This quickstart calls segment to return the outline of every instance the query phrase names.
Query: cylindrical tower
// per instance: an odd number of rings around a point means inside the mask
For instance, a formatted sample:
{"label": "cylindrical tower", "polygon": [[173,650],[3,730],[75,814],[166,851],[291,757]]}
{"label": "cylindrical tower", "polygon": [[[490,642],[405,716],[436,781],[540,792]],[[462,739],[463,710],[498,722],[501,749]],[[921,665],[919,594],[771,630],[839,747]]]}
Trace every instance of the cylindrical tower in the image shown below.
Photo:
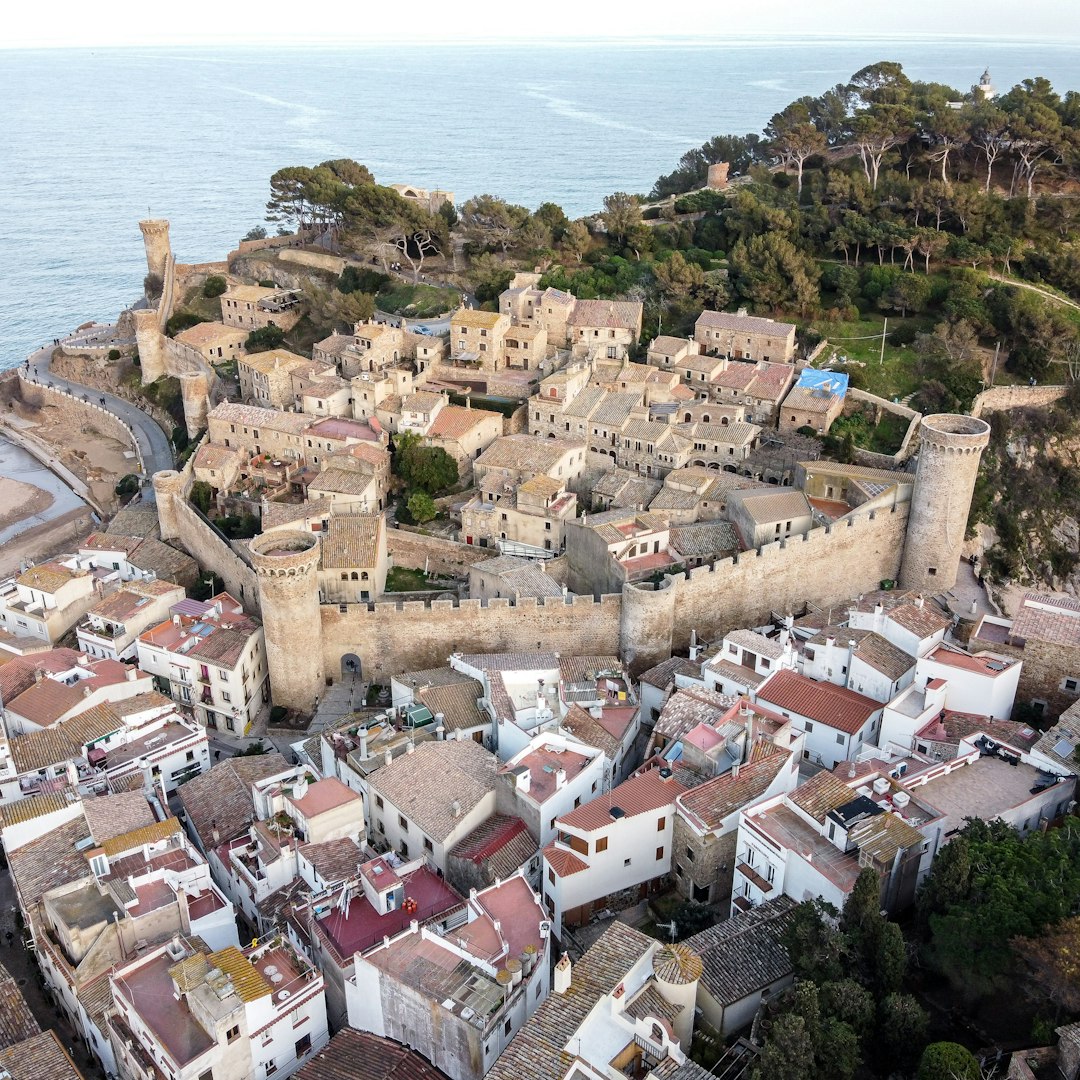
{"label": "cylindrical tower", "polygon": [[176,470],[163,470],[153,474],[152,481],[157,509],[159,528],[162,540],[171,540],[179,537],[179,526],[174,501],[183,499],[184,476]]}
{"label": "cylindrical tower", "polygon": [[139,355],[141,380],[143,385],[156,381],[165,374],[165,349],[163,336],[158,324],[158,313],[151,309],[140,309],[134,311],[137,347]]}
{"label": "cylindrical tower", "polygon": [[156,275],[163,280],[168,256],[170,254],[169,221],[164,219],[151,219],[138,222],[143,236],[148,272]]}
{"label": "cylindrical tower", "polygon": [[636,676],[671,656],[673,636],[676,586],[674,578],[667,577],[660,583],[655,585],[649,582],[627,583],[623,585],[620,625],[620,643],[622,657],[631,674]]}
{"label": "cylindrical tower", "polygon": [[989,441],[990,427],[983,419],[961,414],[937,414],[924,417],[920,427],[920,447],[899,581],[901,588],[922,591],[939,592],[951,589],[955,585],[974,487],[982,454]]}
{"label": "cylindrical tower", "polygon": [[662,946],[653,956],[653,970],[658,990],[666,1001],[682,1008],[672,1023],[675,1035],[683,1051],[688,1053],[692,1042],[698,983],[703,973],[703,964],[698,952],[681,942]]}
{"label": "cylindrical tower", "polygon": [[275,704],[305,712],[312,711],[324,684],[324,671],[317,569],[320,557],[319,540],[314,534],[298,531],[276,531],[258,536],[250,541],[252,563],[258,578],[260,604],[272,697]]}
{"label": "cylindrical tower", "polygon": [[188,435],[193,438],[206,429],[209,404],[209,383],[206,375],[201,372],[186,372],[179,375],[185,421]]}

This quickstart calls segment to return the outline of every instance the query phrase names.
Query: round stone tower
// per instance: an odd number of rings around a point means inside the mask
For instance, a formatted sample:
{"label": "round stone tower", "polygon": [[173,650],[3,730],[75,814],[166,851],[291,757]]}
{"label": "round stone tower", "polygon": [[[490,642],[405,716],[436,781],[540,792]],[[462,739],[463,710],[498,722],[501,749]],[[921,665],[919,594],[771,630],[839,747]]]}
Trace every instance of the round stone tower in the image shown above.
{"label": "round stone tower", "polygon": [[193,438],[206,429],[209,406],[209,383],[206,375],[200,372],[186,372],[179,375],[184,415],[188,436]]}
{"label": "round stone tower", "polygon": [[632,675],[636,676],[671,656],[672,650],[676,586],[674,578],[667,577],[660,583],[655,585],[650,582],[628,583],[623,585],[620,627],[620,642],[622,657]]}
{"label": "round stone tower", "polygon": [[682,1008],[672,1023],[675,1035],[684,1052],[688,1052],[692,1041],[698,983],[703,973],[703,963],[698,953],[685,944],[673,943],[659,948],[653,957],[653,971],[659,992],[668,1003]]}
{"label": "round stone tower", "polygon": [[132,312],[135,322],[136,339],[139,356],[141,380],[143,385],[153,382],[162,377],[166,372],[164,338],[158,324],[158,312],[152,309],[140,309]]}
{"label": "round stone tower", "polygon": [[257,575],[261,610],[272,697],[275,704],[305,712],[312,712],[324,684],[324,672],[317,570],[320,556],[319,540],[314,534],[299,531],[276,531],[258,536],[250,541],[253,566]]}
{"label": "round stone tower", "polygon": [[143,236],[148,272],[156,275],[164,281],[167,259],[170,253],[169,226],[169,221],[162,219],[140,220],[139,227]]}
{"label": "round stone tower", "polygon": [[162,540],[171,540],[180,536],[175,501],[183,499],[184,476],[176,470],[163,470],[153,474],[152,481],[157,509],[159,527]]}
{"label": "round stone tower", "polygon": [[989,441],[990,426],[982,419],[960,414],[937,414],[924,417],[920,426],[920,447],[899,581],[901,588],[936,593],[950,589],[955,585],[973,490],[982,454]]}

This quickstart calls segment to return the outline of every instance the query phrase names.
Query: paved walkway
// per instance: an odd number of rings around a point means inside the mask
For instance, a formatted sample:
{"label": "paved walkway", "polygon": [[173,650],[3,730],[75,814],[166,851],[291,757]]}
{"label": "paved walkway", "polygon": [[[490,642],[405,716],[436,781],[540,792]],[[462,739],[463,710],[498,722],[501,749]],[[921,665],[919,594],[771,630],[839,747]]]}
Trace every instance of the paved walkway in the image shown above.
{"label": "paved walkway", "polygon": [[977,572],[965,559],[961,559],[959,564],[956,584],[945,595],[951,612],[964,618],[976,620],[986,614],[998,614],[989,600],[985,589],[979,584]]}
{"label": "paved walkway", "polygon": [[[36,382],[67,390],[77,397],[93,401],[105,400],[105,407],[129,426],[135,434],[148,480],[156,472],[174,468],[174,459],[171,447],[164,431],[151,417],[135,405],[105,391],[100,391],[51,373],[49,366],[53,347],[46,346],[31,354],[27,361],[26,371]],[[144,490],[144,501],[153,502],[153,489],[148,483]]]}

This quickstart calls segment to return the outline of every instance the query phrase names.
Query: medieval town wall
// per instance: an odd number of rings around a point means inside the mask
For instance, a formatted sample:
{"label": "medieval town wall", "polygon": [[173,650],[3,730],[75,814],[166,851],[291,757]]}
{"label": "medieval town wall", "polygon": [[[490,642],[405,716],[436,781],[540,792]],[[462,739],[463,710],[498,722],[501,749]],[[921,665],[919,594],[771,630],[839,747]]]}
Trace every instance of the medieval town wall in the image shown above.
{"label": "medieval town wall", "polygon": [[785,613],[801,608],[805,601],[824,607],[845,605],[855,596],[880,587],[880,581],[897,579],[904,545],[909,507],[904,503],[888,511],[880,510],[867,515],[850,517],[842,522],[688,571],[687,577],[676,579],[672,646],[676,652],[688,649],[692,629],[704,640],[716,640],[732,629],[766,622],[771,611]]}
{"label": "medieval town wall", "polygon": [[508,599],[492,599],[485,605],[478,600],[392,603],[346,605],[344,611],[337,605],[322,605],[321,612],[325,672],[334,678],[341,672],[341,656],[352,652],[361,658],[365,679],[377,681],[406,670],[442,666],[453,652],[487,652],[529,650],[541,648],[569,655],[618,654],[621,601],[620,596],[606,596],[595,602],[591,597],[545,599],[523,598],[514,606]]}

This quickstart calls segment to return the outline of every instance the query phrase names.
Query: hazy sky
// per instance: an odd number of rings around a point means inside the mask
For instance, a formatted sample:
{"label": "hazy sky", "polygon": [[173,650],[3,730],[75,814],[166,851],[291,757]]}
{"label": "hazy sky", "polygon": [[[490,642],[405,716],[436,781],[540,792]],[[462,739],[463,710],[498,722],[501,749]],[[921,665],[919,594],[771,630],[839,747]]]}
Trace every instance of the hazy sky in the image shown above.
{"label": "hazy sky", "polygon": [[309,5],[301,0],[261,0],[255,3],[193,0],[168,5],[149,0],[50,0],[11,5],[0,27],[0,48],[201,44],[216,46],[303,43],[347,43],[375,40],[437,41],[462,39],[620,37],[769,34],[900,35],[922,34],[1061,39],[1080,39],[1080,12],[1074,0],[913,0],[892,4],[871,0],[686,0],[669,7],[651,0],[572,0],[568,2],[514,3],[503,0],[413,0],[398,4],[381,0],[323,0]]}

